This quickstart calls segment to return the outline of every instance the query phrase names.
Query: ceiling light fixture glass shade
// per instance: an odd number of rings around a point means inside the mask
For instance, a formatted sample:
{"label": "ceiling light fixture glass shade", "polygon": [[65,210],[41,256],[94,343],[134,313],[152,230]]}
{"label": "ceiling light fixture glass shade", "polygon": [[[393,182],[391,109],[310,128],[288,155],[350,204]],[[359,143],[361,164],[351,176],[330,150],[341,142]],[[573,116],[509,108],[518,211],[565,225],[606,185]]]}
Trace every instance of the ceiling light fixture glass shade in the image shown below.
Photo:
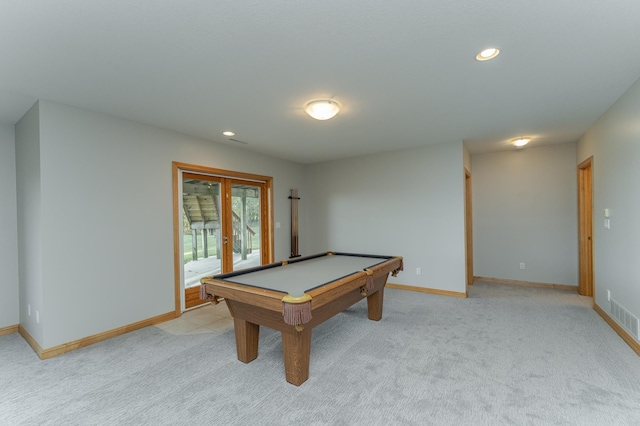
{"label": "ceiling light fixture glass shade", "polygon": [[499,55],[500,51],[496,48],[489,48],[484,50],[476,55],[476,60],[481,61],[486,61],[494,58]]}
{"label": "ceiling light fixture glass shade", "polygon": [[317,120],[327,120],[335,116],[339,112],[340,108],[338,104],[334,101],[330,100],[315,100],[308,103],[305,108],[305,111],[308,115]]}
{"label": "ceiling light fixture glass shade", "polygon": [[530,138],[521,137],[512,141],[512,144],[517,147],[522,147],[528,144],[532,139]]}

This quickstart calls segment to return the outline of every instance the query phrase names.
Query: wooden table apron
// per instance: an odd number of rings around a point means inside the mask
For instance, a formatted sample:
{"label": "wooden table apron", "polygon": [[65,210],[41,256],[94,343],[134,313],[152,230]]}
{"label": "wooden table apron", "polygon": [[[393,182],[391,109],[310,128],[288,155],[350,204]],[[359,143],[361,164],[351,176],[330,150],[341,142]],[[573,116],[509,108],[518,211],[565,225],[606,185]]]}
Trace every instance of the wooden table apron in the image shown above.
{"label": "wooden table apron", "polygon": [[295,326],[285,323],[283,317],[283,293],[265,289],[207,278],[202,280],[207,293],[224,298],[233,317],[238,359],[246,363],[253,361],[258,355],[259,325],[281,331],[282,339],[286,381],[298,386],[308,379],[312,328],[351,306],[367,296],[369,320],[381,320],[385,285],[389,272],[396,270],[400,267],[401,258],[392,258],[370,268],[373,272],[374,287],[364,297],[361,292],[366,283],[367,275],[364,270],[306,292],[312,297],[311,304],[312,319],[298,331]]}

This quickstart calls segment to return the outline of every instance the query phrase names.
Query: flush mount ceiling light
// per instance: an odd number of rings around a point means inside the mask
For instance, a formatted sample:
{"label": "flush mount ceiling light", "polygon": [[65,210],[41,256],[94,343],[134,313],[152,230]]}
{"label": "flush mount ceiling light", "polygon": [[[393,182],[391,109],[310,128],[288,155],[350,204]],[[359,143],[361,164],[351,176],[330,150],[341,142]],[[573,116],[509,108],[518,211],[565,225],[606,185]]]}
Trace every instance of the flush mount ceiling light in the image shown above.
{"label": "flush mount ceiling light", "polygon": [[481,61],[487,61],[494,58],[499,55],[500,51],[496,48],[487,48],[476,55],[476,60]]}
{"label": "flush mount ceiling light", "polygon": [[338,104],[334,101],[330,100],[315,100],[310,102],[306,105],[304,110],[308,115],[317,120],[327,120],[333,117],[338,113],[340,108]]}
{"label": "flush mount ceiling light", "polygon": [[529,143],[529,142],[533,139],[525,137],[521,137],[512,141],[511,142],[514,146],[519,148],[523,147]]}
{"label": "flush mount ceiling light", "polygon": [[236,134],[232,131],[224,131],[223,134],[225,136],[233,136]]}

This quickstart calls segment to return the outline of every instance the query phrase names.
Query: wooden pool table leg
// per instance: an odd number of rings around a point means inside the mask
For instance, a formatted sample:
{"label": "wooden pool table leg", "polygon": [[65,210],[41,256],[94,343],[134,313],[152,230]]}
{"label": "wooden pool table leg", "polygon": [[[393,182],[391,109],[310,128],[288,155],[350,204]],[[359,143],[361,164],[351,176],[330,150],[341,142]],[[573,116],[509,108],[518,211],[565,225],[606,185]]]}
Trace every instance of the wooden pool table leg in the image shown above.
{"label": "wooden pool table leg", "polygon": [[368,314],[368,319],[378,321],[382,318],[383,305],[384,293],[384,286],[377,291],[367,296]]}
{"label": "wooden pool table leg", "polygon": [[311,327],[306,327],[301,331],[297,331],[293,328],[289,331],[281,331],[282,338],[284,359],[286,380],[291,383],[297,386],[303,383],[308,379],[309,373],[311,339]]}
{"label": "wooden pool table leg", "polygon": [[259,329],[259,325],[247,321],[236,317],[234,317],[234,326],[238,359],[246,364],[257,358],[258,354]]}

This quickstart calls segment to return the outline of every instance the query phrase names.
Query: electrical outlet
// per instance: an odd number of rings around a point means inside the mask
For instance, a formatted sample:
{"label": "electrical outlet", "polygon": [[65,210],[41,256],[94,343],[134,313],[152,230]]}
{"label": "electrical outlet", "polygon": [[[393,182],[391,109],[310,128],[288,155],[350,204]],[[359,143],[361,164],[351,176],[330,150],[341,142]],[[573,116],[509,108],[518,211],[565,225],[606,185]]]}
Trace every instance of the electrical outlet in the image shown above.
{"label": "electrical outlet", "polygon": [[611,300],[610,291],[611,290],[607,290],[607,301],[610,301]]}
{"label": "electrical outlet", "polygon": [[38,323],[40,322],[39,315],[39,311],[36,310],[36,323],[40,324]]}
{"label": "electrical outlet", "polygon": [[421,268],[417,267],[419,268],[416,268],[416,275],[421,275]]}
{"label": "electrical outlet", "polygon": [[525,263],[523,262],[521,262],[519,267],[520,267],[521,270],[524,270],[525,268]]}
{"label": "electrical outlet", "polygon": [[28,311],[28,316],[31,316],[31,308],[30,304],[27,305]]}

